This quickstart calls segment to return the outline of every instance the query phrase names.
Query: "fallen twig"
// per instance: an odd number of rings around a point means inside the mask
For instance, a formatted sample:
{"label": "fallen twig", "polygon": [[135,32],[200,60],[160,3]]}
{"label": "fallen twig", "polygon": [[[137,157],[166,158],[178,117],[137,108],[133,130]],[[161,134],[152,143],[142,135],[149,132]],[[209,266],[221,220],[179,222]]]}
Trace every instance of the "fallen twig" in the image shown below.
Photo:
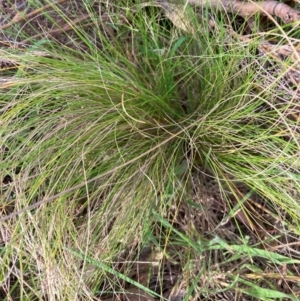
{"label": "fallen twig", "polygon": [[[75,25],[88,19],[90,19],[90,15],[84,15],[74,20],[68,24],[65,24],[62,28],[58,28],[50,30],[46,32],[47,35],[51,35],[60,33],[72,30],[73,28],[74,30]],[[40,33],[21,41],[22,44],[26,44],[32,40],[37,38],[43,35],[45,35],[45,33]],[[86,26],[91,25],[96,24],[94,23],[96,22],[92,21],[87,24],[84,25]]]}
{"label": "fallen twig", "polygon": [[211,7],[215,9],[219,9],[224,10],[231,13],[235,13],[243,17],[250,17],[255,14],[260,13],[264,15],[276,16],[283,20],[284,23],[289,23],[294,22],[300,20],[300,11],[296,10],[292,8],[286,4],[273,0],[264,1],[258,2],[247,2],[227,0],[209,0],[211,1],[203,0],[189,0],[187,1],[190,5],[199,6],[206,6]]}
{"label": "fallen twig", "polygon": [[26,9],[17,13],[10,22],[1,26],[0,25],[0,30],[2,30],[6,29],[19,22],[24,20],[28,20],[38,14],[45,10],[54,6],[58,4],[60,4],[67,1],[68,0],[59,0],[55,3],[52,3],[44,6],[33,11],[27,14],[25,13]]}

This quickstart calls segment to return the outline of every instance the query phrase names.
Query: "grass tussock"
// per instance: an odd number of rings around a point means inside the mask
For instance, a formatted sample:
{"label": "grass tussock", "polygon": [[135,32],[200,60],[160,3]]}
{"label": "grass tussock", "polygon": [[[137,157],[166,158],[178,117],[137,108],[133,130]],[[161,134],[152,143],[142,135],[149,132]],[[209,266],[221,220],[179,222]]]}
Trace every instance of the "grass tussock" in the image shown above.
{"label": "grass tussock", "polygon": [[[148,7],[133,11],[121,4],[108,7],[100,23],[93,6],[85,5],[93,30],[79,22],[74,28],[58,6],[51,7],[70,27],[61,26],[60,31],[73,45],[63,44],[54,36],[27,34],[34,27],[26,27],[19,39],[28,43],[28,48],[2,49],[2,56],[13,65],[4,71],[0,97],[1,185],[0,296],[4,300],[112,300],[154,299],[217,300],[232,298],[239,300],[274,300],[278,297],[296,301],[299,287],[297,244],[299,232],[299,150],[297,108],[293,97],[287,98],[280,88],[288,71],[281,70],[274,79],[266,76],[274,66],[267,56],[257,56],[261,37],[256,37],[247,45],[229,34],[224,19],[217,18],[213,29],[192,10],[187,11],[192,32],[185,32],[163,15],[158,7]],[[54,23],[52,13],[45,12],[45,18]]]}

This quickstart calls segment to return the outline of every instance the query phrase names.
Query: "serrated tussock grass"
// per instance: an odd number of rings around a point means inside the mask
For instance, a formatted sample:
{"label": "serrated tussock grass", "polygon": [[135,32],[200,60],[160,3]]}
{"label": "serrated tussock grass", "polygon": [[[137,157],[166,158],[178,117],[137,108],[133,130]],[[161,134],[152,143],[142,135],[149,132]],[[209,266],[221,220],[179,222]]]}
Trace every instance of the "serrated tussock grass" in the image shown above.
{"label": "serrated tussock grass", "polygon": [[[7,242],[1,250],[1,281],[6,282],[4,275],[13,274],[18,285],[9,288],[7,294],[13,296],[20,295],[23,300],[41,299],[47,296],[53,300],[91,300],[105,279],[111,279],[111,270],[90,263],[89,257],[110,266],[120,252],[132,245],[142,244],[152,231],[155,224],[161,222],[156,216],[168,218],[170,210],[186,201],[190,192],[189,179],[194,169],[204,167],[210,170],[223,188],[231,191],[238,203],[242,197],[235,191],[235,184],[240,181],[276,207],[286,209],[296,223],[299,217],[299,206],[295,197],[299,193],[297,122],[286,115],[290,104],[278,104],[275,90],[270,86],[261,91],[257,87],[260,77],[254,52],[233,42],[225,45],[225,33],[212,33],[202,24],[194,23],[197,30],[193,35],[172,29],[168,32],[141,10],[131,20],[131,25],[123,24],[117,26],[115,37],[108,37],[98,25],[97,44],[92,42],[84,28],[75,28],[84,48],[69,48],[46,39],[42,46],[6,53],[6,57],[18,63],[18,71],[1,85],[1,122],[0,135],[2,151],[1,177],[9,179],[1,191],[2,217],[38,202],[45,203],[2,222]],[[191,237],[184,242],[195,243]],[[113,289],[117,284],[110,280]]]}

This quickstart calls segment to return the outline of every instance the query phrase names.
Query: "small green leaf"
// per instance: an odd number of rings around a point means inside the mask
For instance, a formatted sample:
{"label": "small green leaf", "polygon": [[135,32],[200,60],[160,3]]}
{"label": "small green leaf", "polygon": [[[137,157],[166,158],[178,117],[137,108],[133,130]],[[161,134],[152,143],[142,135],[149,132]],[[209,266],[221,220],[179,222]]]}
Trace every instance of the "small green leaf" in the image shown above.
{"label": "small green leaf", "polygon": [[252,297],[258,298],[260,300],[267,300],[276,299],[276,300],[280,299],[287,298],[291,300],[296,301],[299,299],[295,296],[288,294],[282,293],[282,292],[264,288],[257,287],[253,287],[248,289],[247,289],[243,292],[246,294]]}

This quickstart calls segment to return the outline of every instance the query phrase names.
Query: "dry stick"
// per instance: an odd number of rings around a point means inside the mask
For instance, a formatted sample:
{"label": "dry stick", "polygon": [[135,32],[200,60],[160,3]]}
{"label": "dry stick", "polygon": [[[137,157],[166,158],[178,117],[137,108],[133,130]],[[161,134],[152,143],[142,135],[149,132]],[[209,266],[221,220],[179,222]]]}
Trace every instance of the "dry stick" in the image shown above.
{"label": "dry stick", "polygon": [[[33,39],[35,39],[43,35],[51,35],[63,32],[69,31],[75,28],[74,27],[74,26],[81,22],[90,18],[92,17],[88,14],[80,17],[75,20],[73,20],[68,24],[65,25],[61,28],[54,29],[47,31],[44,33],[40,33],[30,37],[20,42],[21,44],[25,44]],[[103,23],[104,22],[110,20],[108,16],[104,14],[100,17],[99,21]],[[87,26],[94,25],[95,25],[95,21],[91,21],[91,22],[81,25],[85,27]]]}
{"label": "dry stick", "polygon": [[27,20],[32,17],[45,10],[54,6],[55,5],[60,4],[68,0],[59,0],[55,3],[49,4],[35,10],[25,15],[24,16],[24,11],[18,12],[10,22],[0,27],[0,30],[6,29],[15,24],[23,20]]}
{"label": "dry stick", "polygon": [[235,13],[243,17],[250,17],[257,13],[268,15],[276,16],[283,20],[284,23],[289,23],[294,22],[300,20],[300,11],[296,10],[285,4],[280,2],[271,0],[272,1],[251,2],[247,2],[227,0],[209,0],[211,1],[203,0],[188,0],[189,5],[202,6],[206,6],[211,7],[215,9],[221,9],[231,13]]}
{"label": "dry stick", "polygon": [[[47,35],[51,35],[67,31],[74,29],[74,26],[79,23],[91,17],[90,15],[84,15],[80,17],[66,25],[61,28],[54,29],[47,31],[44,33],[40,33],[33,36],[31,36],[31,37],[21,41],[21,44],[25,44],[29,42],[33,39],[39,38],[41,36],[46,34]],[[91,22],[87,24],[84,25],[86,26],[95,24],[95,22]]]}

